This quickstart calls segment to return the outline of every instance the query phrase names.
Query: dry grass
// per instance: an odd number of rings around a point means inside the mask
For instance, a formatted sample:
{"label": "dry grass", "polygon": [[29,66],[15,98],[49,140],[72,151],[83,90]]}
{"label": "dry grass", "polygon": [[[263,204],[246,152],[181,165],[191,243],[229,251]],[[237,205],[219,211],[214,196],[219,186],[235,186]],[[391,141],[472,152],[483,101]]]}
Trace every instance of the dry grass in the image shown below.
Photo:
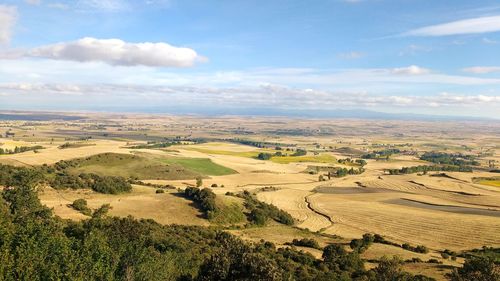
{"label": "dry grass", "polygon": [[132,193],[116,195],[109,195],[97,193],[89,190],[79,190],[75,191],[71,190],[59,191],[47,187],[44,191],[39,194],[42,203],[54,209],[55,214],[63,218],[79,220],[86,216],[66,206],[77,199],[81,198],[86,199],[90,208],[95,209],[104,204],[110,204],[112,208],[109,215],[124,217],[131,215],[137,218],[153,219],[158,222],[164,224],[208,225],[208,222],[202,218],[202,214],[193,206],[191,201],[175,195],[171,193],[156,194],[154,188],[134,185]]}
{"label": "dry grass", "polygon": [[[500,245],[498,217],[493,217],[474,215],[458,214],[391,204],[382,202],[390,195],[358,194],[342,195],[320,194],[311,198],[316,209],[329,215],[336,224],[326,231],[348,237],[355,237],[367,232],[378,233],[400,243],[407,242],[417,245],[422,244],[435,249],[443,249],[447,248],[456,250],[480,247],[484,245]],[[383,198],[374,198],[379,195]],[[400,194],[394,194],[395,198]]]}

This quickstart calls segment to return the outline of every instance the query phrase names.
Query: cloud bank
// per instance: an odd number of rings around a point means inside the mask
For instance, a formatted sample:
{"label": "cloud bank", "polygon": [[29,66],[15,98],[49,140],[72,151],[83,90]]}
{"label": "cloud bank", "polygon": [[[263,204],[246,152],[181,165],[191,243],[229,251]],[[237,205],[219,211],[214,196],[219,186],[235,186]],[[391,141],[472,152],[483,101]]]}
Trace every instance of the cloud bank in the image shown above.
{"label": "cloud bank", "polygon": [[173,67],[188,67],[192,66],[198,61],[203,61],[203,57],[199,56],[193,49],[181,47],[175,47],[166,43],[152,43],[148,42],[142,43],[130,43],[117,39],[99,39],[88,37],[70,42],[65,42],[33,48],[24,52],[22,56],[28,57],[45,58],[55,60],[63,60],[83,62],[103,62],[111,65],[132,66]]}
{"label": "cloud bank", "polygon": [[296,88],[269,84],[256,87],[211,87],[143,85],[93,84],[64,84],[6,83],[0,85],[0,92],[7,94],[23,93],[19,98],[28,95],[80,96],[86,99],[93,97],[104,97],[118,101],[140,99],[156,105],[175,104],[192,104],[192,100],[197,100],[199,104],[225,106],[260,106],[282,108],[315,109],[334,107],[366,107],[371,108],[378,107],[421,108],[479,106],[500,106],[500,95],[473,94],[469,95],[450,93],[445,92],[430,96],[369,94],[365,92],[351,92]]}

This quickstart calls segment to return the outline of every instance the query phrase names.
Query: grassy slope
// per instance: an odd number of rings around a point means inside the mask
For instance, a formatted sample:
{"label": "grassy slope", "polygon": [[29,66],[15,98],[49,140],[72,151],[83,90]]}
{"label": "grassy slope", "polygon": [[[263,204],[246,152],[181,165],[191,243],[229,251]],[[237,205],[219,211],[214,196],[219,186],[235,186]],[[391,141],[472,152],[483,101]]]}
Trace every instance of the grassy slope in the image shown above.
{"label": "grassy slope", "polygon": [[232,174],[237,173],[231,169],[217,164],[213,162],[207,158],[183,158],[173,157],[171,158],[166,158],[161,160],[162,162],[170,164],[176,164],[193,171],[203,175],[207,175],[216,176]]}
{"label": "grassy slope", "polygon": [[234,197],[222,195],[217,195],[216,202],[219,209],[215,214],[213,218],[210,219],[210,222],[217,224],[225,225],[230,224],[243,224],[247,222],[246,217],[244,213],[245,208],[243,204],[243,199]]}
{"label": "grassy slope", "polygon": [[176,180],[185,179],[193,179],[201,175],[221,175],[235,173],[231,169],[218,165],[208,159],[200,158],[169,158],[149,157],[143,154],[141,156],[128,154],[104,153],[85,158],[72,160],[77,162],[77,166],[69,169],[70,172],[77,173],[95,173],[101,175],[106,175],[121,176],[127,178]]}

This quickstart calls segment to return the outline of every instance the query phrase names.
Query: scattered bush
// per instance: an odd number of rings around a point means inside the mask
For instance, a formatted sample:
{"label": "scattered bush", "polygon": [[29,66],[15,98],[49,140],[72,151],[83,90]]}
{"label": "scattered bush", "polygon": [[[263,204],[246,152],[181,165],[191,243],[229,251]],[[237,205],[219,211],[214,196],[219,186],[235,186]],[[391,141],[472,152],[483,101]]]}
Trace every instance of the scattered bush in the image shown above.
{"label": "scattered bush", "polygon": [[90,216],[92,211],[91,210],[87,205],[87,201],[84,199],[77,199],[70,205],[72,208],[80,212],[85,215]]}
{"label": "scattered bush", "polygon": [[454,270],[448,277],[451,281],[479,281],[500,280],[500,264],[496,263],[493,258],[489,257],[471,257],[465,261],[462,268]]}
{"label": "scattered bush", "polygon": [[97,192],[108,194],[117,194],[131,191],[132,187],[129,182],[126,181],[123,177],[109,176],[97,176],[93,175],[93,180],[92,189]]}
{"label": "scattered bush", "polygon": [[362,239],[355,239],[351,240],[350,244],[350,248],[359,253],[362,253],[368,249],[375,240],[375,239],[374,235],[367,233],[363,235]]}
{"label": "scattered bush", "polygon": [[296,246],[307,247],[317,249],[321,249],[318,242],[314,239],[310,238],[311,239],[305,238],[301,238],[303,239],[293,239],[291,243],[290,242],[284,243],[287,245],[292,245]]}
{"label": "scattered bush", "polygon": [[272,158],[270,157],[274,156],[270,153],[266,153],[262,152],[258,154],[257,159],[262,160],[268,160]]}

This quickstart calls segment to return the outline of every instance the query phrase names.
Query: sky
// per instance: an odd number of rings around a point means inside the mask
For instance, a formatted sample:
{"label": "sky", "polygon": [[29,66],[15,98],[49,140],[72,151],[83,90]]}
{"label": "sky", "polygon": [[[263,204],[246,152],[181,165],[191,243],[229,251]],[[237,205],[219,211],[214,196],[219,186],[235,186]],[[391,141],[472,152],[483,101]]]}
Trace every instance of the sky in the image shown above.
{"label": "sky", "polygon": [[321,0],[302,1],[282,0],[219,0],[215,1],[185,0],[0,0],[0,110],[72,110],[137,111],[170,113],[243,112],[263,112],[272,115],[277,112],[323,112],[345,110],[366,110],[384,112],[500,118],[500,2],[496,0]]}

